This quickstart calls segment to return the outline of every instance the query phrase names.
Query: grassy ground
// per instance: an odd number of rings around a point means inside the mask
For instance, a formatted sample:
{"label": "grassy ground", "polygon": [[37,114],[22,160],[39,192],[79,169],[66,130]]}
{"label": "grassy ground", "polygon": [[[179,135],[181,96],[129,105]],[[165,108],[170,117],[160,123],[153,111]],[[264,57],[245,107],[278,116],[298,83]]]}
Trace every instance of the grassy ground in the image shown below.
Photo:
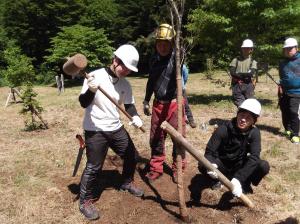
{"label": "grassy ground", "polygon": [[[75,138],[75,134],[82,134],[81,124],[84,112],[77,101],[81,86],[67,88],[65,92],[58,97],[56,87],[36,87],[35,91],[39,94],[38,99],[45,110],[42,115],[49,125],[50,129],[31,132],[24,131],[23,117],[18,113],[21,107],[20,103],[13,103],[4,108],[9,89],[0,87],[0,102],[4,105],[0,107],[0,164],[0,223],[87,223],[78,210],[78,203],[74,202],[85,161],[84,157],[76,177],[71,177],[79,145]],[[257,207],[251,210],[240,204],[235,205],[222,209],[217,205],[225,190],[217,192],[207,189],[202,192],[201,205],[191,205],[190,194],[194,180],[198,177],[197,163],[192,157],[188,156],[189,165],[185,175],[185,191],[189,214],[193,217],[194,223],[297,223],[300,217],[300,145],[294,145],[279,133],[282,128],[280,112],[277,107],[276,86],[262,75],[256,88],[256,95],[263,105],[263,113],[258,123],[262,136],[262,157],[270,162],[271,166],[270,174],[264,179],[259,187],[254,188],[254,194],[249,196]],[[104,169],[102,183],[105,187],[96,205],[102,213],[99,223],[175,223],[178,212],[176,186],[171,181],[167,174],[158,182],[150,186],[143,182],[139,174],[135,174],[137,183],[147,191],[144,199],[136,199],[126,194],[122,194],[116,190],[121,166],[107,159]],[[194,129],[188,128],[187,140],[202,152],[213,130],[213,125],[218,124],[235,116],[236,110],[231,101],[231,90],[229,90],[229,79],[226,73],[219,72],[214,75],[212,80],[206,80],[204,74],[191,74],[187,85],[190,105],[194,114],[198,127]],[[140,113],[145,124],[146,134],[127,126],[127,117],[123,118],[124,123],[132,137],[138,150],[145,159],[149,159],[150,153],[148,142],[149,138],[150,118],[142,114],[142,104],[147,78],[129,77],[135,96],[137,109]],[[169,139],[167,143],[168,151],[167,164],[171,163],[171,144]],[[110,152],[109,155],[112,159],[114,154]]]}

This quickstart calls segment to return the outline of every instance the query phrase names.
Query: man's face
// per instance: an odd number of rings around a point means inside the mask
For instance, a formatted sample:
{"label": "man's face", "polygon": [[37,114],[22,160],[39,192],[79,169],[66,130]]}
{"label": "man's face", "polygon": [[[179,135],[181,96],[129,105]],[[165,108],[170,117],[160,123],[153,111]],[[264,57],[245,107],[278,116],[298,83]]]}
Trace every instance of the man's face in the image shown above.
{"label": "man's face", "polygon": [[297,53],[298,49],[297,47],[285,47],[287,48],[283,48],[283,53],[285,57],[290,58],[291,58]]}
{"label": "man's face", "polygon": [[238,112],[237,117],[237,127],[243,132],[247,131],[255,122],[255,118],[254,118],[252,113],[248,111],[244,110],[242,110]]}
{"label": "man's face", "polygon": [[241,48],[242,53],[245,58],[249,56],[253,51],[253,48],[248,47],[245,47]]}
{"label": "man's face", "polygon": [[172,49],[172,45],[170,41],[166,40],[157,40],[156,43],[156,51],[157,51],[159,55],[163,56],[163,57],[168,55],[170,54]]}
{"label": "man's face", "polygon": [[114,58],[113,60],[113,64],[115,75],[120,78],[124,77],[131,73],[131,69],[130,71],[119,58]]}

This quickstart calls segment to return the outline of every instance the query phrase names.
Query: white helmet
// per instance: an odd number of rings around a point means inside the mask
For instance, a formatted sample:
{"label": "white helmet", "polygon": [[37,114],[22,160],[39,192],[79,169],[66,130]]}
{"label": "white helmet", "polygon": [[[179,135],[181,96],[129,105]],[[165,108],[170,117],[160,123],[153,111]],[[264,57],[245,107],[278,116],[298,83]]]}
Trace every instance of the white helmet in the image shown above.
{"label": "white helmet", "polygon": [[253,113],[254,114],[258,116],[260,116],[261,110],[261,105],[259,101],[255,99],[246,99],[246,100],[242,102],[242,103],[238,108],[239,110],[242,109],[246,110]]}
{"label": "white helmet", "polygon": [[295,47],[298,46],[298,42],[297,41],[295,38],[288,38],[284,41],[284,45],[283,48]]}
{"label": "white helmet", "polygon": [[138,70],[137,66],[139,61],[139,54],[135,47],[131,45],[127,44],[123,45],[121,45],[114,53],[115,56],[121,60],[128,69],[132,71],[137,72]]}
{"label": "white helmet", "polygon": [[242,44],[241,48],[253,48],[254,45],[252,40],[248,39],[245,39]]}

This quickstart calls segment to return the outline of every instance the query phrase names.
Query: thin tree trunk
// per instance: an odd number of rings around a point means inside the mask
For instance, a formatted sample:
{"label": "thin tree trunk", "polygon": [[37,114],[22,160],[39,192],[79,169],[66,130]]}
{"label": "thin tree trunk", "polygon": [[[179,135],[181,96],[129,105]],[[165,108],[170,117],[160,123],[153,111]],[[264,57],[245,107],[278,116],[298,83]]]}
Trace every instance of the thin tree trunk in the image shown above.
{"label": "thin tree trunk", "polygon": [[[180,16],[177,5],[173,0],[169,0],[169,2],[175,15],[176,31],[175,43],[176,55],[176,71],[177,93],[177,103],[178,127],[177,131],[182,134],[183,129],[182,128],[183,105],[182,104],[182,90],[181,67],[181,57],[180,53],[181,47],[180,48],[181,27],[181,23],[182,13]],[[184,188],[183,176],[182,169],[182,163],[184,156],[184,152],[179,144],[175,143],[177,152],[176,155],[177,177],[177,185],[179,200],[179,206],[181,219],[184,221],[188,221],[188,215],[185,201]],[[184,4],[182,0],[181,5],[182,12]],[[173,16],[172,19],[173,21]],[[174,24],[173,25],[174,28]]]}

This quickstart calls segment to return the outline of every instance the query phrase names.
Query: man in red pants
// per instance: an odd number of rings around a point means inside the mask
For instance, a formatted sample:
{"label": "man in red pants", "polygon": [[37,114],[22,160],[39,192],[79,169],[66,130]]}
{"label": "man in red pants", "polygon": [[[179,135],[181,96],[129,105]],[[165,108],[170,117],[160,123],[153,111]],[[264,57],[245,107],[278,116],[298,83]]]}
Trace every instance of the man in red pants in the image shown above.
{"label": "man in red pants", "polygon": [[[153,101],[150,136],[151,157],[150,162],[150,171],[146,174],[146,178],[151,182],[159,178],[163,173],[163,164],[165,160],[165,141],[167,133],[160,128],[161,122],[166,121],[171,124],[174,128],[178,128],[177,103],[176,99],[177,93],[175,60],[174,36],[175,38],[175,32],[173,27],[168,24],[161,24],[157,30],[155,47],[156,51],[150,62],[149,78],[147,84],[145,97],[143,102],[145,115],[149,116],[151,115],[149,102],[153,93],[155,97]],[[172,157],[173,155],[173,162],[172,166],[173,174],[173,180],[176,180],[176,147],[174,147]],[[183,111],[182,128],[184,136],[185,134],[185,130],[184,113]],[[185,159],[183,159],[183,170],[185,166]]]}

